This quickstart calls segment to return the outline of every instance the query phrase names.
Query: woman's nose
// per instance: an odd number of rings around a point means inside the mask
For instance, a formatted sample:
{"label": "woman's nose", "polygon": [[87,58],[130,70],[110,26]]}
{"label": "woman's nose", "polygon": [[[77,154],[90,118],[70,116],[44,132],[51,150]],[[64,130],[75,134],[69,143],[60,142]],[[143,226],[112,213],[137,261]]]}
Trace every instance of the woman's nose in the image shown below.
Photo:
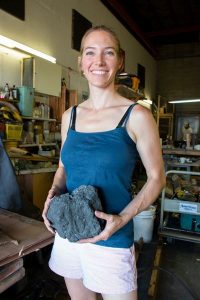
{"label": "woman's nose", "polygon": [[105,63],[103,54],[98,54],[96,57],[95,63],[98,65],[104,65],[104,63]]}

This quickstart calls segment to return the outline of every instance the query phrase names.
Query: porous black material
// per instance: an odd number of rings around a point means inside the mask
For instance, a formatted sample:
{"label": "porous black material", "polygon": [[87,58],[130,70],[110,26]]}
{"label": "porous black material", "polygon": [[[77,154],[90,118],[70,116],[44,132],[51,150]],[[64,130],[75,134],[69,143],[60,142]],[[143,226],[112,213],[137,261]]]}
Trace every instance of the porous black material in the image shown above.
{"label": "porous black material", "polygon": [[83,239],[96,236],[101,232],[104,226],[103,220],[97,218],[94,214],[95,210],[102,211],[102,207],[101,202],[98,196],[97,190],[93,186],[87,185],[89,186],[82,185],[76,189],[70,194],[68,193],[58,196],[53,197],[48,210],[47,215],[48,220],[51,222],[52,226],[58,233],[62,238],[67,238],[71,242],[75,242],[81,239]]}

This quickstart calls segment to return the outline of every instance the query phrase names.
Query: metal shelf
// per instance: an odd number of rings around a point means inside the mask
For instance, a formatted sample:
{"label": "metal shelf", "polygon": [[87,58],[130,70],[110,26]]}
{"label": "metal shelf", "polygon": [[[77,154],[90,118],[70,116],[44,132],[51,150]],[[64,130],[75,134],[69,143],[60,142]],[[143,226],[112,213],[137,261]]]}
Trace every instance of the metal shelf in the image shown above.
{"label": "metal shelf", "polygon": [[[180,226],[176,226],[172,221],[171,226],[168,221],[172,213],[179,214],[185,214],[189,215],[200,216],[200,203],[192,201],[183,200],[177,199],[170,199],[165,197],[165,187],[162,192],[161,204],[160,217],[159,234],[162,236],[171,238],[200,243],[200,232],[193,231],[182,229]],[[200,172],[184,171],[175,170],[171,170],[166,172],[166,176],[169,174],[178,174],[187,175],[200,176]]]}
{"label": "metal shelf", "polygon": [[27,120],[42,121],[55,122],[58,120],[51,118],[46,118],[34,117],[22,116],[23,119]]}
{"label": "metal shelf", "polygon": [[47,143],[39,144],[33,143],[35,144],[20,144],[19,147],[25,147],[23,148],[28,147],[32,147],[47,146],[56,146],[56,143]]}
{"label": "metal shelf", "polygon": [[169,238],[182,240],[191,242],[195,242],[200,243],[200,235],[189,232],[186,231],[186,232],[178,230],[176,231],[172,229],[167,229],[163,228],[162,230],[159,230],[159,234],[164,237]]}
{"label": "metal shelf", "polygon": [[171,199],[165,198],[164,201],[164,211],[172,212],[177,213],[183,213],[195,215],[200,215],[200,203],[193,202],[184,200]]}

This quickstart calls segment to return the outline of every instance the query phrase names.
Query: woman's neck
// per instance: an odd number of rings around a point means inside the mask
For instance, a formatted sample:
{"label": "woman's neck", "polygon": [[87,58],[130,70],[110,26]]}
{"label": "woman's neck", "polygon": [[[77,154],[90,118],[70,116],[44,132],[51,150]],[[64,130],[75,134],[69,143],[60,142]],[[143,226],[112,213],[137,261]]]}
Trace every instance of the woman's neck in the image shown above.
{"label": "woman's neck", "polygon": [[105,89],[96,87],[90,87],[90,95],[88,101],[88,103],[92,109],[96,110],[100,110],[103,108],[113,105],[113,103],[116,103],[116,100],[119,96],[117,92],[115,91],[114,87],[111,86]]}

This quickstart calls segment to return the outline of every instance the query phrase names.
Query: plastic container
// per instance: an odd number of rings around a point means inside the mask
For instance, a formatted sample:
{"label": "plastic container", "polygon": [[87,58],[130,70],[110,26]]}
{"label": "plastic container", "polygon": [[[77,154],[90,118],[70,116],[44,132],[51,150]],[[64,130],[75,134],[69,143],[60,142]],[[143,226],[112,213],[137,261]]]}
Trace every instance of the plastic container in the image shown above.
{"label": "plastic container", "polygon": [[18,141],[21,140],[23,125],[19,124],[5,124],[6,128],[6,139],[9,140],[14,140]]}
{"label": "plastic container", "polygon": [[156,207],[151,205],[147,210],[145,210],[137,215],[133,218],[134,226],[134,241],[139,241],[141,237],[145,243],[147,243],[151,242],[153,233],[154,223],[156,208]]}
{"label": "plastic container", "polygon": [[30,87],[24,86],[20,86],[22,87],[18,87],[19,95],[19,100],[18,106],[20,111],[23,116],[32,116],[33,114],[34,95],[34,89]]}
{"label": "plastic container", "polygon": [[181,229],[190,231],[197,232],[199,233],[200,231],[200,216],[196,215],[188,214],[181,214],[180,219],[180,223]]}

